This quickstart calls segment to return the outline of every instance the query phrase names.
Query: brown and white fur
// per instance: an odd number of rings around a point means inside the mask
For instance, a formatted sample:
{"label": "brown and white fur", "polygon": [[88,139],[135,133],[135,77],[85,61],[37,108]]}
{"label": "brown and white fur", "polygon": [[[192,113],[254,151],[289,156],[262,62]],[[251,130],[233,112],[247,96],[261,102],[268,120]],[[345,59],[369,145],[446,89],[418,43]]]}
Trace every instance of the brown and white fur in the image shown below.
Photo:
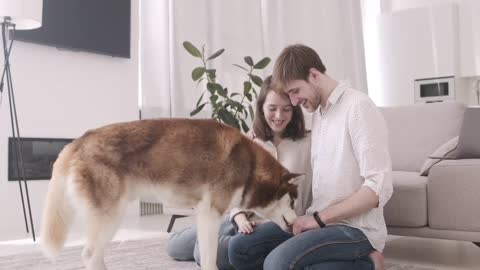
{"label": "brown and white fur", "polygon": [[86,242],[82,254],[83,263],[90,270],[105,270],[104,249],[115,233],[128,202],[146,194],[156,194],[162,202],[183,207],[194,207],[196,212],[202,269],[217,269],[216,262],[218,230],[222,214],[232,207],[251,210],[287,230],[296,217],[293,207],[293,201],[297,195],[296,187],[302,176],[290,173],[267,152],[235,129],[212,120],[158,119],[115,124],[92,130],[65,147],[54,164],[42,224],[41,241],[43,249],[49,257],[54,258],[63,246],[74,215],[84,219],[86,226]]}

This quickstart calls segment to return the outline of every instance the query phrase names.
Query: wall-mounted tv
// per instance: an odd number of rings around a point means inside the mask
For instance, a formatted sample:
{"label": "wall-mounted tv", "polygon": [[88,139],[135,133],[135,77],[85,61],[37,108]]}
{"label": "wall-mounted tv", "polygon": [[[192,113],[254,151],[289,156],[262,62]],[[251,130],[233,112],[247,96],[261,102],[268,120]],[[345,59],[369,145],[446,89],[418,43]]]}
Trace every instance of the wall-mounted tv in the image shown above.
{"label": "wall-mounted tv", "polygon": [[43,0],[43,8],[42,27],[31,30],[16,30],[14,39],[29,42],[52,46],[65,49],[69,49],[77,51],[84,51],[121,57],[130,58],[130,36],[131,24],[130,20],[131,4],[130,0]]}

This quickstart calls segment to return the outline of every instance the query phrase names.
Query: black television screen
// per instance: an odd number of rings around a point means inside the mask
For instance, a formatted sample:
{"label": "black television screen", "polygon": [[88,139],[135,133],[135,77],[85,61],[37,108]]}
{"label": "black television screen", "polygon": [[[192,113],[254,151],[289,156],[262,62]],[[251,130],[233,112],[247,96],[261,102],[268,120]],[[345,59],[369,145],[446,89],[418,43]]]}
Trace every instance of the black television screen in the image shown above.
{"label": "black television screen", "polygon": [[130,58],[130,15],[131,5],[130,0],[43,0],[43,10],[42,27],[30,30],[16,30],[14,39],[74,50],[85,51],[127,58]]}
{"label": "black television screen", "polygon": [[[47,180],[51,178],[53,164],[64,146],[73,141],[73,139],[43,138],[22,138],[20,140],[21,144],[23,161],[25,170],[25,176],[26,180]],[[17,172],[17,155],[14,138],[9,137],[8,144],[8,181],[14,181],[23,180],[22,174],[20,166]]]}

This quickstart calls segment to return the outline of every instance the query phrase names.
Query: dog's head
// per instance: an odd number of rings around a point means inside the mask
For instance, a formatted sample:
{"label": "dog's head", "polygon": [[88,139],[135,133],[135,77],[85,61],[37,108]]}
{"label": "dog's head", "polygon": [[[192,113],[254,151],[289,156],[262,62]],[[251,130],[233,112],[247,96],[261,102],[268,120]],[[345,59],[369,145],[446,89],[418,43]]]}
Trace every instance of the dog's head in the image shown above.
{"label": "dog's head", "polygon": [[294,204],[298,194],[298,184],[305,178],[305,174],[288,173],[282,174],[280,185],[275,188],[270,186],[270,192],[261,189],[257,190],[257,194],[261,196],[264,200],[269,198],[269,201],[257,206],[252,207],[251,210],[258,214],[262,218],[272,221],[281,227],[284,231],[290,231],[293,223],[297,216],[294,209]]}

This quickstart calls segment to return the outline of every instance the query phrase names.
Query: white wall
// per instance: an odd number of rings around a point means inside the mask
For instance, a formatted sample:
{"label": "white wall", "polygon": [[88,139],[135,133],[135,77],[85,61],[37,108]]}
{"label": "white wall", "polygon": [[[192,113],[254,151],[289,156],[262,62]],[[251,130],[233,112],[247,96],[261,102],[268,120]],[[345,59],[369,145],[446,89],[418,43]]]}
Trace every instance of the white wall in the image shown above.
{"label": "white wall", "polygon": [[384,92],[380,104],[389,106],[414,104],[414,80],[434,77],[455,76],[457,71],[457,38],[456,17],[457,11],[456,6],[447,3],[433,6],[402,10],[391,13],[385,13],[378,18],[379,47],[380,87]]}
{"label": "white wall", "polygon": [[[377,23],[379,38],[372,41],[377,44],[380,55],[377,62],[367,57],[369,80],[369,86],[374,86],[369,92],[376,103],[383,106],[390,105],[413,104],[413,79],[422,77],[455,76],[455,83],[456,99],[467,104],[476,104],[476,99],[471,89],[471,76],[480,75],[480,31],[477,30],[480,19],[477,15],[480,13],[480,1],[476,0],[376,0],[380,7],[379,15]],[[454,13],[442,18],[440,13],[434,14],[432,10],[452,4]],[[371,70],[376,74],[376,79],[371,78]]]}
{"label": "white wall", "polygon": [[[51,47],[15,41],[10,61],[11,65],[21,137],[75,138],[83,134],[86,130],[114,122],[134,120],[138,118],[138,14],[138,1],[132,1],[131,44],[131,59],[125,59],[89,53],[61,50]],[[0,107],[0,205],[2,209],[0,213],[0,230],[4,232],[20,233],[25,231],[18,184],[7,180],[7,145],[8,137],[12,134],[9,115],[8,97],[5,89]],[[49,181],[29,181],[30,198],[36,231],[38,236],[41,212],[48,182]]]}
{"label": "white wall", "polygon": [[463,77],[476,76],[480,75],[480,32],[477,28],[480,23],[480,1],[476,0],[383,0],[383,12],[385,13],[398,11],[408,9],[423,7],[448,3],[454,3],[458,9],[458,18],[459,60],[458,75]]}

